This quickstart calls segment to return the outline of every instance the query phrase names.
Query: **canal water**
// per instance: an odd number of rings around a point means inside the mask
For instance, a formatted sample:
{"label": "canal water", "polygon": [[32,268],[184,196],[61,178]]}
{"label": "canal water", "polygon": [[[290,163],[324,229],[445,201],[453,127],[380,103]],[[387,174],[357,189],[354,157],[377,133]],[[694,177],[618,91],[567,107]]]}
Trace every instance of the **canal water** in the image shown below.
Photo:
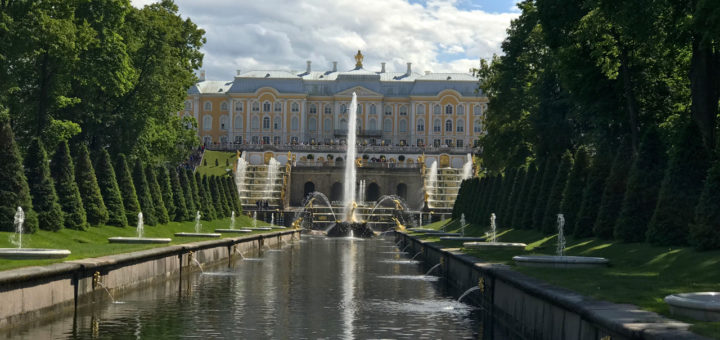
{"label": "canal water", "polygon": [[11,330],[5,335],[20,339],[151,339],[184,338],[271,339],[359,339],[380,338],[403,339],[454,339],[479,338],[482,333],[481,311],[477,308],[455,301],[460,292],[451,292],[440,277],[425,274],[428,268],[417,261],[409,261],[413,254],[402,253],[389,239],[355,239],[303,236],[301,240],[273,249],[265,249],[222,265],[191,274],[179,281],[171,280],[115,297],[115,304],[107,297],[64,317],[29,327]]}

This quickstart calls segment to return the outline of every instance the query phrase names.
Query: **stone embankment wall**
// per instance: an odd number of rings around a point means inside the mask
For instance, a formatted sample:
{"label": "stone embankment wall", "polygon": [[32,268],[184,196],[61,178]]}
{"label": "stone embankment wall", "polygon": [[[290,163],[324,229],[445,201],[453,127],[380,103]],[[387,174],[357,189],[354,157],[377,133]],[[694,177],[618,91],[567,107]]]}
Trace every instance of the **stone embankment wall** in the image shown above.
{"label": "stone embankment wall", "polygon": [[44,266],[27,267],[0,272],[0,329],[28,322],[37,321],[78,307],[93,301],[100,295],[109,293],[116,295],[127,289],[136,289],[154,281],[178,277],[181,285],[183,272],[198,270],[198,263],[205,265],[231,260],[234,255],[268,246],[272,246],[299,238],[300,234],[298,230],[292,230],[234,238],[229,238],[170,246],[129,253],[71,261]]}
{"label": "stone embankment wall", "polygon": [[572,291],[554,286],[542,281],[517,272],[505,265],[486,263],[476,258],[451,249],[442,249],[402,233],[396,233],[396,242],[400,242],[401,249],[409,245],[407,252],[411,254],[419,252],[425,265],[429,267],[441,262],[440,272],[453,287],[462,292],[475,286],[481,288],[466,297],[488,312],[489,319],[484,321],[484,328],[491,327],[490,333],[493,338],[532,339],[594,339],[601,340],[614,339],[706,339],[688,331],[689,324],[666,318],[655,313],[645,311],[634,305],[618,304],[595,300]]}

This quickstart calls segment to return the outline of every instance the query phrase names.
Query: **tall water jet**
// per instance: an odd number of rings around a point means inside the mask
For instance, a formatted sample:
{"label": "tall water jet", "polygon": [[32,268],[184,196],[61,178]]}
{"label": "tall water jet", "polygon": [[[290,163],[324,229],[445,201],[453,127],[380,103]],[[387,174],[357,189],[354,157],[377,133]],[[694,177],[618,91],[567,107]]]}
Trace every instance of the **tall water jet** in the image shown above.
{"label": "tall water jet", "polygon": [[472,157],[470,153],[468,153],[467,156],[467,160],[464,164],[462,170],[462,175],[461,179],[463,180],[468,179],[472,177],[472,168],[473,166]]}
{"label": "tall water jet", "polygon": [[268,197],[272,198],[272,192],[274,189],[275,183],[279,174],[279,170],[280,164],[275,158],[270,158],[267,168],[267,175],[265,189],[264,188],[265,195],[262,196],[267,199]]}
{"label": "tall water jet", "polygon": [[69,250],[52,249],[22,248],[25,215],[23,209],[18,206],[13,221],[15,232],[10,238],[10,241],[18,248],[0,248],[0,258],[5,259],[19,260],[26,259],[37,259],[58,258],[62,258],[66,257],[70,254]]}
{"label": "tall water jet", "polygon": [[[426,179],[426,186],[425,190],[429,197],[433,197],[436,192],[438,173],[438,166],[437,161],[433,161],[432,163]],[[431,208],[430,204],[428,201],[428,207]]]}
{"label": "tall water jet", "polygon": [[256,228],[257,226],[257,211],[253,211],[253,217],[252,215],[253,220],[252,222],[253,228]]}
{"label": "tall water jet", "polygon": [[139,212],[138,215],[138,220],[136,229],[137,235],[138,238],[142,238],[144,234],[144,223],[143,216],[142,212]]}
{"label": "tall water jet", "polygon": [[195,224],[194,229],[194,233],[179,232],[174,234],[175,236],[184,237],[221,237],[221,233],[201,233],[202,225],[200,222],[201,216],[200,211],[196,211]]}
{"label": "tall water jet", "polygon": [[349,222],[355,222],[354,210],[354,196],[356,192],[356,169],[355,164],[356,156],[356,152],[357,98],[356,93],[353,91],[352,99],[350,104],[348,122],[347,148],[345,165],[344,182],[344,197],[343,201],[344,213],[344,221]]}
{"label": "tall water jet", "polygon": [[462,236],[465,236],[464,232],[466,223],[466,221],[464,213],[463,214],[462,212],[460,221],[461,227],[461,232]]}
{"label": "tall water jet", "polygon": [[123,243],[138,244],[161,243],[167,243],[171,242],[171,238],[144,238],[144,220],[142,212],[139,212],[137,216],[138,220],[136,227],[136,231],[137,237],[111,237],[107,239],[111,243]]}
{"label": "tall water jet", "polygon": [[195,225],[194,227],[195,233],[200,233],[202,226],[200,222],[201,216],[200,212],[196,210]]}
{"label": "tall water jet", "polygon": [[231,220],[230,229],[235,229],[235,213],[234,209],[231,213]]}
{"label": "tall water jet", "polygon": [[495,243],[497,242],[496,217],[495,213],[491,213],[490,220],[490,229],[491,227],[490,235],[488,239],[488,242]]}
{"label": "tall water jet", "polygon": [[556,253],[557,251],[557,256],[563,256],[566,243],[564,235],[564,228],[565,222],[564,215],[562,214],[557,214],[557,225],[558,231],[557,246]]}
{"label": "tall water jet", "polygon": [[22,239],[24,231],[23,228],[25,216],[23,209],[19,205],[14,216],[14,222],[15,235],[11,236],[10,240],[18,249],[22,248]]}
{"label": "tall water jet", "polygon": [[235,182],[238,193],[239,194],[245,190],[245,181],[247,170],[248,162],[242,158],[238,158],[237,161],[235,175]]}

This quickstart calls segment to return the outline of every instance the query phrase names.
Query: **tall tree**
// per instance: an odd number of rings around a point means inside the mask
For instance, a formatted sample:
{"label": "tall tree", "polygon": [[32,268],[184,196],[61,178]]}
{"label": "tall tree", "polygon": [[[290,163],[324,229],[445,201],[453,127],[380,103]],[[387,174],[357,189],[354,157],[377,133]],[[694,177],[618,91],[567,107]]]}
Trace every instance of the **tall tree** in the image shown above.
{"label": "tall tree", "polygon": [[156,210],[151,192],[151,189],[141,160],[137,158],[133,171],[133,182],[135,185],[137,195],[140,207],[143,214],[144,223],[147,225],[157,225],[158,221],[158,218],[156,214]]}
{"label": "tall tree", "polygon": [[92,163],[90,159],[89,153],[85,145],[78,145],[76,155],[76,179],[81,196],[83,199],[83,205],[85,209],[88,223],[94,226],[98,226],[106,223],[109,217],[108,212],[103,200]]}
{"label": "tall tree", "polygon": [[550,160],[548,159],[543,162],[539,162],[536,174],[533,179],[525,205],[522,211],[522,216],[519,227],[525,229],[533,229],[533,216],[538,199],[544,175],[547,167],[548,168]]}
{"label": "tall tree", "polygon": [[198,189],[198,194],[202,202],[201,208],[202,216],[203,220],[213,220],[217,218],[211,194],[207,176],[205,175],[201,176],[199,173],[195,173],[195,177]]}
{"label": "tall tree", "polygon": [[23,169],[22,159],[15,141],[14,135],[7,116],[0,105],[0,143],[3,147],[0,148],[0,188],[0,230],[5,231],[14,231],[14,217],[18,207],[22,207],[25,212],[26,217],[24,227],[24,232],[29,233],[34,233],[38,227],[38,215],[34,212],[30,194],[30,190]]}
{"label": "tall tree", "polygon": [[605,186],[595,222],[593,226],[593,232],[595,236],[605,239],[611,239],[613,236],[613,230],[622,206],[627,186],[627,176],[633,160],[633,152],[629,143],[623,143],[618,149],[610,172],[605,182]]}
{"label": "tall tree", "polygon": [[701,250],[720,249],[720,162],[715,160],[715,164],[710,169],[698,204],[695,210],[695,217],[694,222],[690,226],[689,240],[692,245]]}
{"label": "tall tree", "polygon": [[532,223],[533,229],[542,230],[542,227],[547,206],[547,202],[550,196],[555,179],[558,172],[559,162],[556,160],[548,158],[539,189],[532,216]]}
{"label": "tall tree", "polygon": [[35,139],[30,143],[25,160],[25,173],[27,177],[33,208],[37,212],[39,229],[54,231],[61,230],[64,226],[64,216],[55,190],[54,183],[50,174],[49,163],[46,152],[40,139]]}
{"label": "tall tree", "polygon": [[176,207],[174,198],[173,191],[171,184],[171,180],[167,168],[163,167],[159,167],[157,173],[157,177],[160,187],[163,201],[165,204],[169,218],[174,221],[177,207]]}
{"label": "tall tree", "polygon": [[145,174],[148,184],[149,188],[150,196],[152,200],[155,213],[155,216],[160,224],[165,224],[169,222],[169,217],[168,212],[163,199],[161,190],[154,170],[151,165],[147,165],[145,169]]}
{"label": "tall tree", "polygon": [[575,154],[572,169],[568,177],[562,196],[562,201],[560,207],[560,212],[564,214],[566,225],[570,231],[574,228],[575,224],[582,200],[583,191],[585,187],[588,174],[588,156],[585,147],[580,147]]}
{"label": "tall tree", "polygon": [[188,185],[185,182],[188,180],[181,181],[181,178],[184,173],[178,174],[178,171],[175,169],[169,169],[169,175],[171,183],[172,191],[172,196],[174,200],[175,212],[173,220],[178,222],[185,221],[189,219],[189,214],[187,204],[186,202],[187,192],[182,189]]}
{"label": "tall tree", "polygon": [[519,229],[523,228],[522,220],[526,207],[528,201],[530,196],[530,191],[536,176],[537,169],[534,161],[528,165],[523,185],[516,202],[513,210],[512,225],[513,228]]}
{"label": "tall tree", "polygon": [[578,238],[592,236],[594,223],[597,217],[597,212],[600,205],[605,184],[612,162],[612,153],[607,145],[603,144],[594,156],[589,170],[587,182],[583,192],[582,200],[573,231],[573,237]]}
{"label": "tall tree", "polygon": [[135,184],[126,160],[125,155],[120,154],[116,162],[116,168],[117,180],[121,195],[127,223],[131,225],[137,225],[138,219],[138,215],[141,211],[141,208],[137,193]]}
{"label": "tall tree", "polygon": [[50,164],[51,168],[51,173],[54,179],[57,193],[64,215],[64,224],[66,228],[81,230],[87,229],[87,218],[80,192],[75,179],[75,170],[73,162],[67,142],[63,142],[59,143]]}
{"label": "tall tree", "polygon": [[193,187],[194,187],[192,179],[194,180],[194,176],[190,173],[192,175],[188,179],[188,173],[183,169],[179,169],[177,170],[179,177],[181,186],[183,191],[186,207],[187,212],[186,219],[191,221],[195,216],[197,210],[196,204],[193,193]]}
{"label": "tall tree", "polygon": [[[106,207],[108,212],[108,219],[106,223],[113,226],[124,227],[128,225],[128,221],[124,207],[121,193],[110,157],[106,149],[102,148],[97,152],[97,158],[95,167],[98,184]],[[134,193],[134,188],[130,188],[132,189]]]}
{"label": "tall tree", "polygon": [[556,217],[559,212],[560,214],[560,205],[563,198],[562,194],[566,186],[568,175],[573,165],[573,159],[570,151],[566,151],[561,158],[550,192],[547,198],[544,216],[541,230],[546,234],[551,234],[557,231]]}

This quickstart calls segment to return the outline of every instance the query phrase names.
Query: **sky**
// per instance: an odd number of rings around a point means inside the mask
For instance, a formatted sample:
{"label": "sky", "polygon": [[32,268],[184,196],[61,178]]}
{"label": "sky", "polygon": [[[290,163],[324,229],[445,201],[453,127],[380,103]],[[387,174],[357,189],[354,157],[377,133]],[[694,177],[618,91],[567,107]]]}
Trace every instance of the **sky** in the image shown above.
{"label": "sky", "polygon": [[[338,61],[338,70],[345,71],[354,68],[354,56],[360,49],[364,57],[364,69],[379,72],[381,62],[386,62],[387,72],[405,72],[409,61],[414,72],[469,72],[470,68],[477,67],[480,59],[488,59],[494,54],[500,54],[500,44],[505,37],[511,20],[520,15],[515,5],[518,0],[176,0],[181,15],[189,18],[205,31],[207,41],[202,50],[204,54],[203,66],[208,80],[231,80],[237,70],[287,70],[304,71],[308,60],[312,62],[312,71],[324,71],[332,69],[332,61]],[[141,7],[155,1],[149,0],[131,0],[134,6]]]}

